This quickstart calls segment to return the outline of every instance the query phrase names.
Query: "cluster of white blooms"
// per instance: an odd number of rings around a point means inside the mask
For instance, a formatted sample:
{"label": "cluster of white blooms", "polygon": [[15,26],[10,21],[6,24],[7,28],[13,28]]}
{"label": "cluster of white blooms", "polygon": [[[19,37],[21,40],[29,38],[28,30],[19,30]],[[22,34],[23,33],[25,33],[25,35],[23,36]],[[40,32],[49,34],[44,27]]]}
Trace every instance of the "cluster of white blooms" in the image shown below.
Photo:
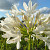
{"label": "cluster of white blooms", "polygon": [[[32,31],[36,34],[36,38],[44,41],[45,42],[45,46],[46,44],[50,50],[50,14],[42,14],[44,15],[40,16],[39,20],[38,24],[39,23],[36,28],[37,29],[35,29]],[[41,34],[43,34],[44,32],[45,36],[44,38]]]}
{"label": "cluster of white blooms", "polygon": [[[23,35],[21,32],[20,26],[22,26],[20,25],[25,26],[23,29],[26,27],[27,33],[29,33],[31,31],[35,33],[35,35],[33,34],[30,35],[33,36],[33,40],[34,40],[34,36],[36,36],[36,38],[42,40],[48,45],[48,46],[50,50],[50,14],[41,14],[40,11],[34,9],[37,7],[37,3],[35,3],[32,7],[32,3],[31,0],[30,0],[28,4],[28,7],[27,5],[24,1],[23,6],[25,10],[25,11],[22,9],[20,9],[20,12],[17,8],[15,4],[14,6],[13,4],[12,9],[10,12],[11,15],[7,14],[9,13],[5,14],[9,17],[5,18],[5,20],[3,21],[1,21],[1,30],[7,33],[1,36],[4,38],[7,38],[7,41],[5,41],[9,44],[13,43],[17,43],[18,44],[16,45],[18,50],[20,48],[20,44],[21,38]],[[23,16],[22,19],[24,22],[22,23],[17,16],[19,15],[22,15]],[[48,36],[44,37],[40,34],[44,33],[44,34]],[[26,42],[28,39],[29,38],[25,38]],[[26,25],[23,25],[24,23]],[[36,27],[36,25],[37,25],[37,26]]]}
{"label": "cluster of white blooms", "polygon": [[[20,24],[20,20],[16,17],[14,16],[10,16],[10,14],[7,18],[6,17],[4,21],[1,21],[1,26],[2,24],[1,30],[7,33],[1,36],[8,39],[7,40],[6,42],[9,44],[18,42],[17,43],[17,46],[19,44],[20,46],[19,42],[21,41],[21,37],[22,35],[19,28],[18,28]],[[16,48],[19,49],[19,48],[20,47]],[[7,15],[8,15],[8,14],[7,13]],[[17,26],[18,26],[18,27],[17,28]]]}

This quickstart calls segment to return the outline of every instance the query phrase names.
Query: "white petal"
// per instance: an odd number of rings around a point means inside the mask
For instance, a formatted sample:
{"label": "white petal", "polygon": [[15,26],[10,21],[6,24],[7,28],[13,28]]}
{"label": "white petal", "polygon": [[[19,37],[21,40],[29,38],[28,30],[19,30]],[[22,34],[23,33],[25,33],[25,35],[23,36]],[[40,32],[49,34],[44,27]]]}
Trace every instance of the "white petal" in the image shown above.
{"label": "white petal", "polygon": [[48,49],[50,50],[50,43],[47,43]]}
{"label": "white petal", "polygon": [[4,21],[1,21],[1,22],[2,27],[5,23]]}
{"label": "white petal", "polygon": [[21,12],[25,13],[25,11],[21,9],[20,8]]}
{"label": "white petal", "polygon": [[34,42],[34,38],[33,36],[33,40]]}
{"label": "white petal", "polygon": [[36,38],[44,41],[45,43],[47,41],[47,37],[43,37],[40,35],[36,35]]}
{"label": "white petal", "polygon": [[6,16],[9,17],[10,17],[9,13],[6,13]]}
{"label": "white petal", "polygon": [[36,37],[38,40],[41,36],[42,35],[36,35]]}
{"label": "white petal", "polygon": [[46,27],[50,27],[50,23],[48,24],[42,24]]}
{"label": "white petal", "polygon": [[43,33],[47,35],[50,35],[50,31],[44,31]]}
{"label": "white petal", "polygon": [[20,41],[20,37],[18,36],[12,39],[10,39],[6,41],[7,44],[16,43],[19,41]]}
{"label": "white petal", "polygon": [[16,5],[13,5],[12,8],[19,12],[19,10],[18,10]]}
{"label": "white petal", "polygon": [[19,36],[17,34],[7,33],[1,36],[4,38],[7,38]]}
{"label": "white petal", "polygon": [[1,30],[5,32],[10,30],[7,29],[3,29],[5,28],[1,27]]}
{"label": "white petal", "polygon": [[45,30],[45,27],[39,26],[38,25],[34,31],[33,29],[33,32],[37,33],[41,33],[39,32]]}
{"label": "white petal", "polygon": [[20,41],[18,41],[16,46],[18,50],[19,48],[20,50]]}
{"label": "white petal", "polygon": [[42,22],[46,22],[45,23],[49,21],[49,18],[47,18]]}
{"label": "white petal", "polygon": [[35,3],[32,8],[32,10],[35,10],[37,6],[37,3]]}
{"label": "white petal", "polygon": [[28,10],[28,7],[26,3],[24,1],[23,6],[26,11]]}
{"label": "white petal", "polygon": [[29,1],[28,6],[29,10],[33,9],[32,8],[32,1]]}
{"label": "white petal", "polygon": [[39,39],[43,40],[44,42],[47,41],[47,37],[40,37]]}

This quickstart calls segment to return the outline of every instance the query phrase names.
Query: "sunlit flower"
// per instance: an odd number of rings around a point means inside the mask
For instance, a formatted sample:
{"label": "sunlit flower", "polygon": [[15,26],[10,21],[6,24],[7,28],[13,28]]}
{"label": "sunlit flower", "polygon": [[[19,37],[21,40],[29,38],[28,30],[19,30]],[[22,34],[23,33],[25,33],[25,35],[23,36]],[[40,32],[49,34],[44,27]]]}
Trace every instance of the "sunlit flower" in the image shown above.
{"label": "sunlit flower", "polygon": [[28,7],[27,5],[24,1],[23,6],[25,10],[25,11],[21,9],[20,8],[21,12],[22,12],[26,14],[26,16],[29,16],[30,18],[31,14],[32,14],[37,11],[35,10],[37,6],[37,3],[35,3],[32,7],[32,1],[30,0],[28,4]]}
{"label": "sunlit flower", "polygon": [[[39,21],[39,23],[36,28],[35,30],[34,28],[33,32],[36,34],[36,38],[44,41],[46,43],[44,44],[48,46],[49,49],[50,47],[50,45],[47,45],[50,43],[49,39],[50,41],[50,21],[49,23],[50,18],[50,14],[46,14],[48,15],[45,14],[44,15],[40,15],[42,16],[40,17],[38,23]],[[44,32],[45,36],[43,37],[42,35]]]}
{"label": "sunlit flower", "polygon": [[20,25],[20,21],[17,17],[13,16],[11,16],[7,14],[8,15],[7,19],[6,17],[4,21],[1,21],[1,26],[2,24],[1,30],[7,33],[1,36],[4,38],[7,38],[7,42],[6,40],[7,44],[16,43],[17,43],[17,49],[21,48],[20,47],[20,43],[19,45],[21,38],[22,35],[19,28],[16,27]]}
{"label": "sunlit flower", "polygon": [[[48,46],[50,49],[50,45],[48,45],[50,41],[49,42],[50,38],[50,33],[49,35],[50,31],[50,14],[41,14],[39,10],[35,10],[36,6],[37,8],[37,3],[35,3],[32,7],[32,1],[30,0],[28,4],[28,7],[27,5],[24,1],[23,6],[25,10],[25,11],[21,9],[19,11],[16,6],[17,5],[13,5],[12,8],[12,10],[11,10],[9,15],[8,13],[6,14],[8,17],[4,19],[6,20],[2,21],[1,22],[1,30],[5,32],[7,32],[3,35],[2,36],[3,38],[7,38],[7,42],[6,40],[7,44],[16,43],[17,43],[16,46],[18,50],[20,48],[20,44],[21,38],[23,35],[25,38],[24,38],[26,42],[27,41],[31,39],[28,39],[31,37],[33,37],[33,41],[35,36],[37,40],[38,39],[39,39],[44,41]],[[22,19],[23,22],[21,22],[17,16],[19,16],[19,15],[23,16]],[[43,37],[42,35],[44,32],[45,36]],[[28,38],[26,38],[26,36],[25,35],[29,36],[30,37]]]}

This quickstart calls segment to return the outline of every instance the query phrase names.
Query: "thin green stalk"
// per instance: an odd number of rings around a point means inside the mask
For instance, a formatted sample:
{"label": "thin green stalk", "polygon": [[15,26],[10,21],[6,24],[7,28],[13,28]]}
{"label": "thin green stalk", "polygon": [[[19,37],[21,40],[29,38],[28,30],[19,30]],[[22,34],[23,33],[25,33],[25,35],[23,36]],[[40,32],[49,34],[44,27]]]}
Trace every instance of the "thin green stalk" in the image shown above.
{"label": "thin green stalk", "polygon": [[18,50],[18,49],[17,48],[17,50]]}
{"label": "thin green stalk", "polygon": [[[45,43],[45,50],[47,50],[46,41]],[[45,36],[46,38],[46,35]]]}
{"label": "thin green stalk", "polygon": [[46,47],[45,45],[45,50],[47,50]]}
{"label": "thin green stalk", "polygon": [[46,41],[45,43],[45,50],[47,50]]}
{"label": "thin green stalk", "polygon": [[25,50],[26,50],[26,46],[22,48],[24,49]]}
{"label": "thin green stalk", "polygon": [[6,50],[7,50],[7,43],[6,45]]}
{"label": "thin green stalk", "polygon": [[4,50],[4,46],[2,42],[1,49],[2,50]]}
{"label": "thin green stalk", "polygon": [[29,35],[28,46],[28,50],[31,50],[31,35]]}
{"label": "thin green stalk", "polygon": [[33,50],[33,39],[32,41],[32,50]]}

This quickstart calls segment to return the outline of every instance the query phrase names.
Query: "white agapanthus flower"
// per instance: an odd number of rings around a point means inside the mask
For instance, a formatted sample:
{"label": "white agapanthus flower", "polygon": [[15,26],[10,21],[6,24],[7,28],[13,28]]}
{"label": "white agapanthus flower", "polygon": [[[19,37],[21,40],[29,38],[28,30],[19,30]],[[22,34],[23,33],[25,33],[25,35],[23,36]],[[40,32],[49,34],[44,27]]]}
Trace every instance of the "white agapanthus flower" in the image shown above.
{"label": "white agapanthus flower", "polygon": [[[34,28],[33,32],[36,34],[36,38],[44,41],[45,43],[45,47],[47,45],[50,50],[50,44],[49,46],[50,40],[50,14],[46,14],[42,15],[39,19],[39,23],[36,28],[35,30]],[[41,36],[42,32],[43,33],[47,36],[45,37]],[[32,36],[33,36],[33,35],[32,34]]]}
{"label": "white agapanthus flower", "polygon": [[37,3],[35,3],[32,7],[32,1],[30,0],[28,4],[28,6],[24,1],[23,6],[25,10],[25,11],[22,9],[20,9],[22,13],[26,14],[26,16],[30,17],[32,13],[33,14],[36,15],[39,11],[40,13],[41,14],[47,14],[48,13],[49,15],[50,11],[49,13],[50,9],[50,8],[45,7],[35,10],[37,6]]}
{"label": "white agapanthus flower", "polygon": [[39,24],[46,23],[50,22],[50,14],[41,14],[38,20],[39,20]]}
{"label": "white agapanthus flower", "polygon": [[26,16],[30,17],[31,15],[32,14],[36,12],[36,10],[35,10],[37,6],[37,3],[35,3],[32,7],[32,1],[30,0],[28,4],[28,6],[24,1],[23,6],[25,10],[25,11],[21,9],[20,8],[21,12],[22,12],[26,14]]}
{"label": "white agapanthus flower", "polygon": [[[50,33],[50,14],[40,14],[40,11],[39,10],[35,10],[35,8],[37,7],[37,3],[34,4],[34,5],[32,6],[32,1],[30,0],[27,7],[27,5],[24,1],[23,6],[25,10],[26,11],[22,10],[21,8],[20,11],[17,9],[16,5],[14,5],[12,6],[12,10],[10,11],[10,15],[8,13],[6,14],[9,17],[5,18],[5,20],[4,21],[1,21],[1,30],[7,33],[6,34],[2,35],[3,38],[7,38],[7,41],[6,41],[8,44],[11,44],[11,43],[17,43],[16,46],[18,50],[20,48],[20,41],[21,41],[21,37],[22,37],[22,35],[25,35],[27,33],[27,35],[29,35],[30,36],[31,35],[31,37],[33,37],[33,40],[34,40],[34,37],[36,37],[36,39],[40,39],[40,40],[43,40],[48,45],[48,48],[50,49],[50,46],[49,43],[50,43],[49,39],[50,40],[50,34],[49,33]],[[23,16],[22,19],[24,21],[23,23],[19,20],[19,18],[17,17],[18,15],[22,15]],[[44,37],[41,35],[43,32],[45,35],[48,35],[46,37]],[[25,37],[25,39],[27,41],[27,40],[30,40],[28,38]],[[36,33],[35,34],[30,34],[30,32]],[[21,32],[24,32],[23,34]],[[26,33],[24,31],[26,31]],[[34,19],[36,19],[34,20]],[[25,33],[25,34],[24,34]],[[30,38],[30,37],[29,38]]]}
{"label": "white agapanthus flower", "polygon": [[13,43],[17,43],[17,49],[21,48],[20,47],[20,43],[22,34],[21,34],[20,30],[17,26],[21,25],[20,24],[20,20],[17,18],[19,17],[11,16],[7,14],[8,17],[4,19],[6,20],[2,21],[1,22],[1,26],[2,24],[1,30],[7,33],[1,36],[4,38],[8,38],[7,39],[6,43],[9,44]]}
{"label": "white agapanthus flower", "polygon": [[[28,7],[27,5],[24,1],[23,6],[25,10],[25,11],[22,9],[18,10],[15,4],[14,6],[13,4],[12,9],[10,12],[10,13],[16,15],[14,16],[20,15],[27,14],[25,15],[30,17],[32,13],[33,15],[33,13],[37,11],[35,10],[37,6],[37,3],[35,3],[32,7],[32,1],[30,0],[28,4]],[[20,13],[20,11],[21,11],[21,12]]]}

